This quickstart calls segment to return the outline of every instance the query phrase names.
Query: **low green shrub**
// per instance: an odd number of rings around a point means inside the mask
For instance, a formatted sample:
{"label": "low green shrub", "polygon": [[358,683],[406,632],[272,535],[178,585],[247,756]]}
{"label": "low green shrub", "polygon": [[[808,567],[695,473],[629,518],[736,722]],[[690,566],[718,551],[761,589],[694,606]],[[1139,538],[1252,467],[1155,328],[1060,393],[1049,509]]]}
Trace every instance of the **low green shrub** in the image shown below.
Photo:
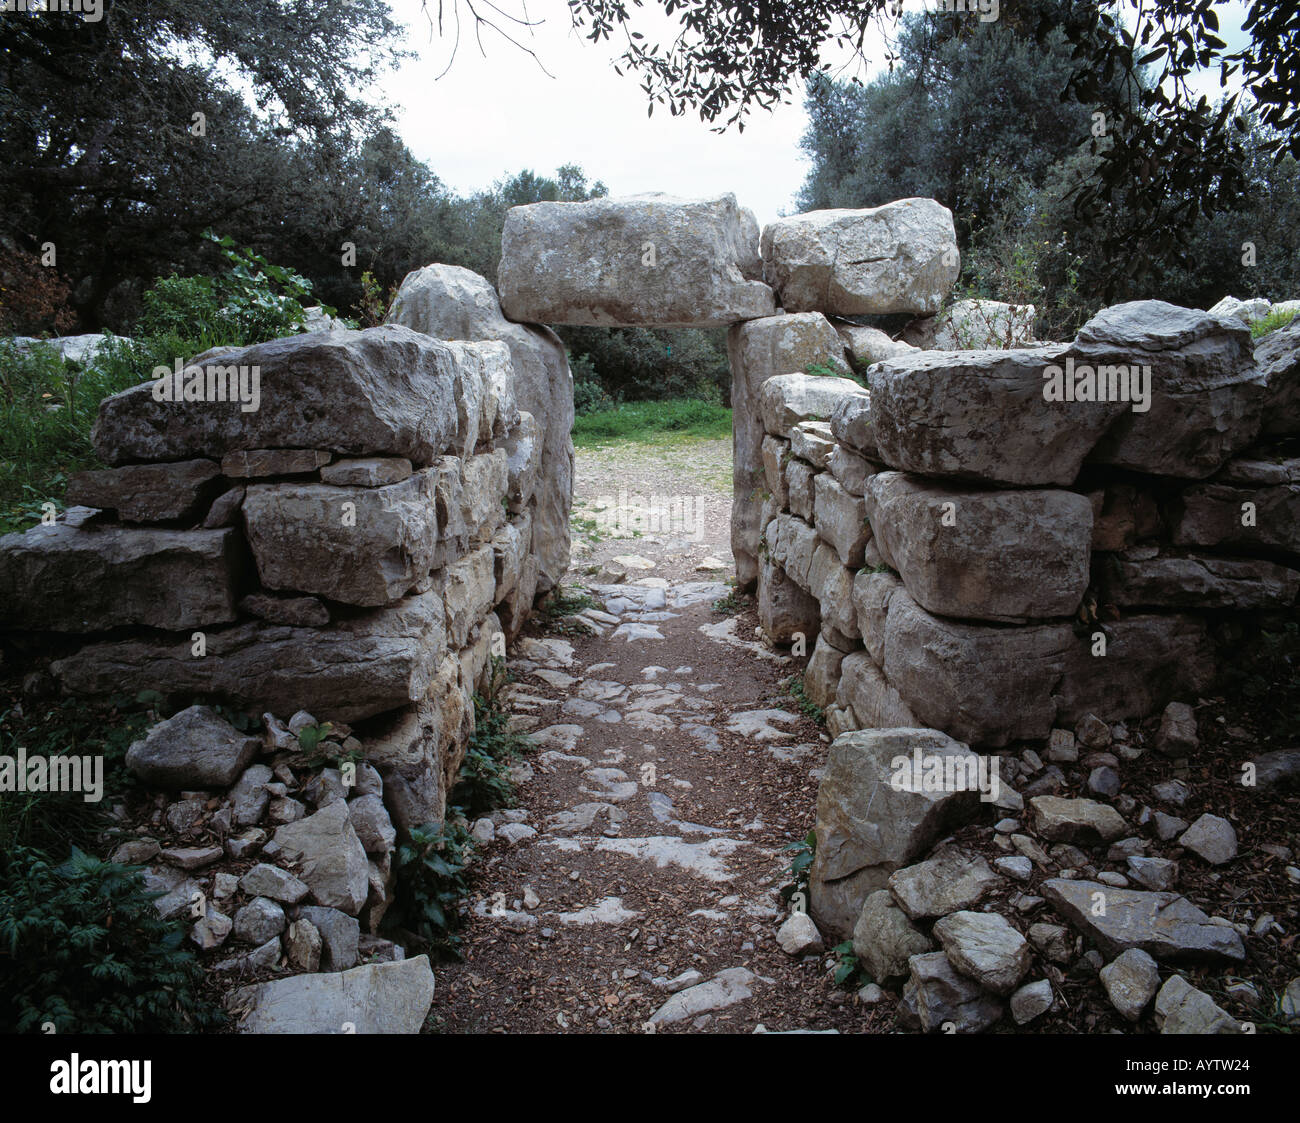
{"label": "low green shrub", "polygon": [[194,954],[183,947],[188,922],[161,920],[153,903],[158,894],[146,891],[139,868],[103,861],[73,848],[69,859],[58,866],[42,851],[19,846],[0,858],[0,955],[6,962],[0,974],[0,1024],[15,1032],[38,1032],[51,1024],[56,1033],[192,1032],[221,1026],[225,1015],[202,994],[203,971]]}
{"label": "low green shrub", "polygon": [[1283,312],[1271,312],[1266,316],[1254,321],[1250,325],[1250,330],[1253,338],[1257,340],[1275,331],[1285,327],[1293,321],[1298,313],[1294,311],[1285,311]]}
{"label": "low green shrub", "polygon": [[473,843],[462,820],[440,824],[426,824],[412,830],[408,841],[399,846],[395,855],[396,899],[384,919],[385,930],[400,936],[408,943],[439,957],[459,958],[460,938],[457,931],[461,924],[460,904],[468,892],[466,870]]}
{"label": "low green shrub", "polygon": [[514,806],[517,798],[514,784],[509,775],[509,767],[533,744],[527,736],[509,729],[510,715],[503,707],[500,694],[509,679],[504,659],[492,657],[488,681],[483,691],[474,695],[475,725],[457,781],[448,802],[460,809],[471,821],[499,808]]}

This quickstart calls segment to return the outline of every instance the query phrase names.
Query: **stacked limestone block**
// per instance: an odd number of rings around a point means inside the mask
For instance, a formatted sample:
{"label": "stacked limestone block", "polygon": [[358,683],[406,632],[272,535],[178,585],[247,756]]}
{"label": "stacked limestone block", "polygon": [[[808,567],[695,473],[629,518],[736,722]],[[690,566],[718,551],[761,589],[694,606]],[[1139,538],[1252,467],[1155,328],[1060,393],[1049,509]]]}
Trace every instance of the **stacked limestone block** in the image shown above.
{"label": "stacked limestone block", "polygon": [[397,830],[385,805],[385,782],[373,764],[363,761],[322,768],[304,755],[298,736],[313,728],[343,742],[321,742],[321,756],[344,754],[362,749],[345,725],[324,729],[306,712],[295,713],[286,724],[267,714],[260,736],[241,732],[210,707],[195,704],[156,724],[127,752],[126,763],[153,794],[131,813],[122,807],[118,825],[120,841],[112,859],[145,866],[145,887],[163,895],[154,903],[161,917],[190,920],[189,937],[216,974],[287,969],[296,973],[349,970],[363,954],[401,958],[401,949],[375,935],[392,901]]}
{"label": "stacked limestone block", "polygon": [[[765,228],[761,241],[764,277],[775,289],[780,314],[733,326],[727,338],[732,377],[734,461],[733,474],[732,549],[740,585],[751,588],[759,575],[764,526],[771,520],[773,496],[785,499],[784,472],[772,470],[773,447],[766,444],[759,389],[772,376],[806,373],[811,368],[844,376],[890,354],[912,350],[879,331],[837,317],[904,312],[927,316],[937,313],[960,270],[952,213],[932,199],[905,199],[874,209],[815,211],[783,219]],[[794,512],[807,521],[811,516],[810,474],[804,466],[795,470]],[[797,605],[799,594],[788,590],[776,598]],[[824,423],[830,413],[811,410]]]}
{"label": "stacked limestone block", "polygon": [[410,273],[404,280],[387,315],[387,322],[401,324],[439,339],[476,341],[499,340],[509,349],[513,372],[513,392],[523,420],[501,443],[515,472],[526,472],[510,515],[528,514],[533,524],[533,544],[526,565],[536,568],[537,594],[544,594],[559,585],[569,561],[574,452],[571,436],[574,413],[572,377],[563,343],[552,331],[537,324],[512,322],[504,317],[496,292],[485,278],[463,267],[435,264]]}
{"label": "stacked limestone block", "polygon": [[[1300,585],[1300,539],[1296,517],[1300,461],[1287,457],[1286,438],[1300,429],[1288,412],[1300,375],[1300,332],[1277,333],[1253,355],[1249,334],[1231,320],[1157,302],[1107,308],[1086,325],[1073,344],[987,352],[923,352],[884,360],[869,370],[869,394],[855,385],[792,375],[770,378],[760,391],[770,492],[759,586],[760,622],[775,643],[819,633],[804,680],[811,699],[827,708],[831,730],[925,725],[983,749],[1036,740],[1093,712],[1109,721],[1145,717],[1208,686],[1214,671],[1210,631],[1222,612],[1280,609],[1294,604]],[[1150,409],[1134,412],[1130,401],[1047,401],[1044,373],[1120,364],[1152,367]],[[1275,432],[1261,435],[1267,413]]]}
{"label": "stacked limestone block", "polygon": [[[299,711],[349,725],[383,778],[386,807],[400,829],[439,819],[474,723],[472,699],[493,654],[504,655],[504,634],[516,633],[532,604],[540,569],[533,543],[534,497],[543,453],[533,420],[517,407],[511,352],[502,342],[447,343],[395,324],[363,331],[316,332],[196,358],[176,400],[158,400],[155,382],[147,382],[104,400],[93,436],[98,454],[111,468],[79,474],[69,485],[70,510],[55,523],[0,540],[0,625],[27,654],[54,654],[49,670],[65,692],[96,695],[154,690],[175,698],[200,698],[285,717]],[[246,390],[256,369],[258,393],[212,400],[225,371],[242,371]]]}

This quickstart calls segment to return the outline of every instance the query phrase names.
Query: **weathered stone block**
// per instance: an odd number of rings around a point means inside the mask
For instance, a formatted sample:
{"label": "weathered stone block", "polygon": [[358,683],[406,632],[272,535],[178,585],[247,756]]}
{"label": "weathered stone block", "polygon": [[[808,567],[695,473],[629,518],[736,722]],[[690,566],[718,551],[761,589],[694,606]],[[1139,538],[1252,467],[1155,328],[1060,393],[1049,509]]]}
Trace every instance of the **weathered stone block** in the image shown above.
{"label": "weathered stone block", "polygon": [[652,193],[569,203],[545,202],[511,208],[505,219],[499,280],[504,312],[511,320],[558,324],[601,326],[715,327],[771,315],[776,311],[772,292],[762,281],[757,224],[750,212],[737,206],[733,194],[700,201]]}
{"label": "weathered stone block", "polygon": [[[153,382],[130,388],[103,400],[92,437],[97,453],[109,464],[222,455],[230,451],[287,448],[321,449],[351,456],[375,454],[401,456],[426,466],[446,449],[455,432],[454,388],[457,358],[451,348],[401,326],[390,325],[366,330],[302,334],[238,349],[210,352],[199,358],[204,371],[204,400],[156,400]],[[212,400],[208,392],[209,375],[215,370],[243,369],[250,381],[253,368],[258,370],[258,398],[255,409],[245,410],[242,399]]]}
{"label": "weathered stone block", "polygon": [[377,606],[399,599],[433,567],[439,531],[434,495],[437,471],[425,468],[402,482],[380,487],[339,487],[327,484],[258,484],[248,487],[243,506],[245,528],[262,583],[266,588],[318,594],[350,605]]}
{"label": "weathered stone block", "polygon": [[777,291],[779,302],[790,312],[815,311],[845,315],[880,314],[902,312],[937,313],[961,269],[951,211],[932,199],[908,198],[870,209],[814,211],[778,220],[763,229],[762,246],[765,278]]}
{"label": "weathered stone block", "polygon": [[198,459],[172,463],[137,465],[78,472],[69,481],[65,498],[68,506],[82,505],[116,512],[118,518],[125,522],[158,522],[187,519],[196,515],[204,503],[220,490],[218,465],[210,460]]}
{"label": "weathered stone block", "polygon": [[206,632],[206,654],[196,658],[189,635],[180,640],[127,640],[92,644],[55,663],[50,668],[70,692],[97,695],[157,690],[165,694],[209,696],[264,712],[291,713],[304,708],[320,719],[352,722],[420,700],[425,695],[446,643],[444,605],[436,594],[428,592],[323,628],[299,628],[253,623]]}
{"label": "weathered stone block", "polygon": [[1016,622],[1037,618],[1073,616],[1088,586],[1093,513],[1087,497],[1062,490],[984,490],[940,484],[896,472],[883,472],[871,477],[864,504],[884,560],[898,571],[911,596],[928,611],[950,617]]}
{"label": "weathered stone block", "polygon": [[0,627],[60,632],[89,633],[132,624],[175,631],[230,623],[237,618],[238,587],[245,567],[244,552],[235,530],[182,530],[94,525],[79,527],[60,522],[0,538]]}

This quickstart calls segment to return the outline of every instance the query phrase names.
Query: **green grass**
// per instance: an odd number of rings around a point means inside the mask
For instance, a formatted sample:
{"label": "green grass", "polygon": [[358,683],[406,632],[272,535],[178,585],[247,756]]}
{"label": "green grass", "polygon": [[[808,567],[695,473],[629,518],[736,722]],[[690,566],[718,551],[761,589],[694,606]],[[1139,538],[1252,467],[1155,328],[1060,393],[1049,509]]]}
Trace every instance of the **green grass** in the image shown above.
{"label": "green grass", "polygon": [[1251,335],[1256,340],[1289,324],[1296,317],[1297,311],[1272,313],[1250,324]]}
{"label": "green grass", "polygon": [[670,400],[672,401],[624,403],[612,409],[589,413],[575,418],[573,440],[577,448],[593,448],[620,442],[633,442],[649,444],[668,444],[687,439],[722,439],[731,435],[732,411],[717,404],[699,400]]}

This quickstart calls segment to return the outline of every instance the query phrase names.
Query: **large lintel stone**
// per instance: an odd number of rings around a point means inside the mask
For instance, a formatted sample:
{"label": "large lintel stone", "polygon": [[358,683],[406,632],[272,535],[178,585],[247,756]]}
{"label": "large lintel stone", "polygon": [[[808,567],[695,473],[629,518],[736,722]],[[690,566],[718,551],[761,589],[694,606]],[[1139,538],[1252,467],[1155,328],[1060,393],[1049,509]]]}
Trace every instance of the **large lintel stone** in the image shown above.
{"label": "large lintel stone", "polygon": [[763,283],[757,222],[749,211],[738,207],[733,194],[695,201],[653,192],[643,195],[576,202],[544,202],[511,208],[505,219],[499,275],[502,308],[509,319],[552,324],[603,326],[718,327],[771,315],[776,311],[772,290]]}

